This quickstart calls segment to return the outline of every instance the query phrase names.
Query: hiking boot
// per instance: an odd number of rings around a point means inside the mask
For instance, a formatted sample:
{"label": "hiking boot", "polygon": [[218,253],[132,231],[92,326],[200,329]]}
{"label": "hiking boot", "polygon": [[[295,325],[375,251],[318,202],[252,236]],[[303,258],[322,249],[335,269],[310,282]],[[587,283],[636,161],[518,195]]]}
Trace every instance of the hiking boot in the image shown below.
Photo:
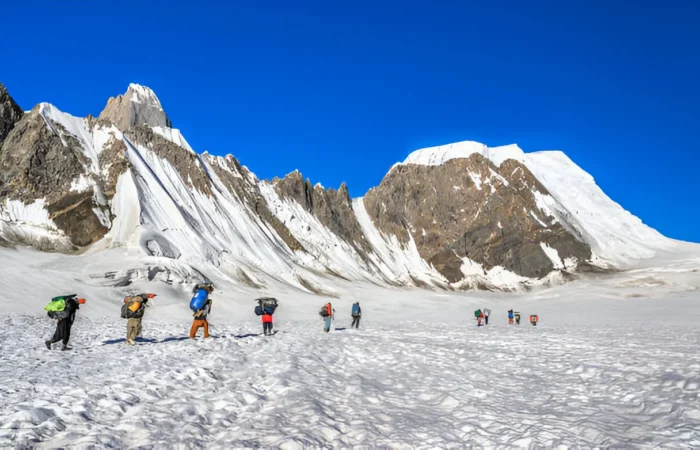
{"label": "hiking boot", "polygon": [[73,348],[70,348],[66,345],[64,345],[66,344],[62,345],[61,351],[71,350]]}
{"label": "hiking boot", "polygon": [[46,348],[47,347],[50,351],[52,348],[52,342],[49,340],[45,341]]}
{"label": "hiking boot", "polygon": [[135,345],[135,341],[133,340],[128,340],[125,342],[129,345],[133,345],[131,346]]}

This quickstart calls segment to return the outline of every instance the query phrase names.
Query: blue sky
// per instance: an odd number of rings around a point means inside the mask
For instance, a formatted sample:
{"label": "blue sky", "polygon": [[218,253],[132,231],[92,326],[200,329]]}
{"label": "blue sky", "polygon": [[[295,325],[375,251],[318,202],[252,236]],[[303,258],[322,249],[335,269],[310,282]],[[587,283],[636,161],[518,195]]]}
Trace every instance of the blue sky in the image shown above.
{"label": "blue sky", "polygon": [[607,194],[666,236],[700,242],[699,180],[700,98],[700,2],[548,1],[366,1],[340,2],[318,1],[193,2],[153,1],[36,1],[3,4],[0,80],[25,110],[45,100],[74,115],[99,114],[108,97],[123,93],[131,81],[154,88],[174,124],[196,150],[220,154],[231,153],[262,178],[280,177],[297,168],[314,181],[333,188],[346,180],[354,197],[379,183],[391,165],[418,148],[471,139],[493,146],[517,142],[525,151],[560,149],[591,174]]}

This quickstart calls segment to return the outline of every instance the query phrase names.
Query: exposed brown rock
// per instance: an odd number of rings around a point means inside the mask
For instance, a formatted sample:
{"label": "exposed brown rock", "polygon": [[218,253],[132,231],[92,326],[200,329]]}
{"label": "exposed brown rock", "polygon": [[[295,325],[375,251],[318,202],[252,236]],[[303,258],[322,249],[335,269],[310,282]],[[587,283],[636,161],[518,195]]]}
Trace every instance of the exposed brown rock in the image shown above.
{"label": "exposed brown rock", "polygon": [[49,217],[71,240],[73,244],[79,247],[87,246],[99,240],[109,231],[99,220],[93,211],[93,190],[85,192],[70,194],[63,197],[58,201],[48,206]]}
{"label": "exposed brown rock", "polygon": [[281,197],[296,201],[316,217],[335,234],[355,248],[360,256],[366,259],[366,253],[371,251],[371,247],[362,232],[352,207],[350,196],[346,184],[342,183],[338,190],[330,189],[326,190],[318,186],[312,189],[310,180],[304,180],[300,172],[295,171],[274,183],[275,190]]}
{"label": "exposed brown rock", "polygon": [[130,85],[126,93],[109,99],[106,106],[97,119],[114,124],[120,131],[125,131],[134,126],[145,125],[149,126],[172,127],[171,123],[161,106],[159,101],[155,95],[150,89],[134,85]]}
{"label": "exposed brown rock", "polygon": [[71,182],[85,173],[85,168],[89,163],[77,139],[71,135],[59,124],[51,124],[61,137],[55,134],[46,124],[40,115],[37,107],[18,122],[7,137],[0,152],[0,200],[8,198],[30,203],[38,199],[45,199],[47,209],[56,226],[64,232],[76,246],[87,245],[99,239],[108,231],[101,223],[93,211],[93,191],[77,193],[70,193]]}
{"label": "exposed brown rock", "polygon": [[0,198],[11,198],[30,203],[39,198],[46,198],[47,203],[55,202],[68,192],[72,181],[83,173],[84,156],[80,147],[76,147],[74,142],[68,140],[68,146],[64,146],[60,138],[49,129],[39,114],[37,107],[20,120],[4,141],[0,155]]}
{"label": "exposed brown rock", "polygon": [[547,192],[525,166],[515,161],[507,161],[499,168],[478,153],[464,159],[453,159],[440,166],[404,165],[397,166],[385,177],[379,187],[373,189],[365,196],[364,203],[376,226],[385,233],[395,235],[405,244],[412,235],[422,257],[431,263],[452,283],[464,278],[460,269],[464,255],[483,265],[486,270],[499,265],[524,277],[543,277],[555,267],[539,245],[543,242],[556,249],[562,259],[573,256],[585,261],[591,257],[590,249],[551,218],[546,217],[537,207],[532,189]]}
{"label": "exposed brown rock", "polygon": [[119,176],[128,170],[129,164],[125,155],[126,147],[122,140],[113,137],[106,145],[98,157],[100,168],[107,173],[102,182],[103,191],[107,199],[111,199],[116,193],[116,186]]}

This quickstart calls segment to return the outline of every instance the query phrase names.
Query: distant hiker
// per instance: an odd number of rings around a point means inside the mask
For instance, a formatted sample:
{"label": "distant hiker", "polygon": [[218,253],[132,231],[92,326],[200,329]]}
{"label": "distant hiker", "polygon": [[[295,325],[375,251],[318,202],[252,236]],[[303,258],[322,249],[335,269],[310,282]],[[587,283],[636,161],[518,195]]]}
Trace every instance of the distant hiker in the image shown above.
{"label": "distant hiker", "polygon": [[193,295],[190,304],[190,308],[193,312],[194,319],[190,331],[189,338],[193,340],[200,328],[204,328],[204,338],[210,338],[209,331],[208,316],[211,311],[212,301],[208,296],[213,292],[214,288],[211,283],[206,282],[195,285],[192,291]]}
{"label": "distant hiker", "polygon": [[334,320],[334,310],[330,302],[321,308],[319,313],[321,317],[325,320],[324,332],[329,332],[331,325],[331,321]]}
{"label": "distant hiker", "polygon": [[77,294],[73,294],[53,298],[49,304],[45,308],[49,317],[56,320],[57,325],[53,337],[49,340],[45,341],[45,344],[50,351],[52,344],[62,341],[61,351],[70,350],[67,346],[70,338],[71,329],[75,320],[75,316],[80,304],[85,304],[85,299],[77,298]]}
{"label": "distant hiker", "polygon": [[209,338],[209,326],[207,318],[211,311],[212,303],[212,299],[207,299],[207,300],[202,308],[194,314],[194,319],[190,330],[189,337],[190,339],[194,339],[200,328],[203,328],[204,332],[204,338]]}
{"label": "distant hiker", "polygon": [[150,293],[143,293],[137,295],[125,297],[123,301],[124,305],[122,306],[121,317],[127,319],[127,325],[126,344],[131,345],[135,345],[135,339],[141,335],[142,329],[142,320],[148,301],[156,297],[156,294]]}
{"label": "distant hiker", "polygon": [[508,322],[509,324],[513,324],[514,314],[513,310],[511,309],[509,310],[508,311],[508,317],[509,321]]}
{"label": "distant hiker", "polygon": [[482,320],[484,319],[484,315],[480,308],[479,310],[474,311],[474,314],[477,321],[477,326],[482,326]]}
{"label": "distant hiker", "polygon": [[485,325],[488,325],[489,317],[491,312],[490,309],[484,309],[483,312]]}
{"label": "distant hiker", "polygon": [[515,311],[514,314],[516,324],[519,325],[521,317],[520,312]]}
{"label": "distant hiker", "polygon": [[265,336],[271,336],[273,327],[273,315],[278,305],[278,301],[275,298],[267,297],[256,299],[259,305],[255,307],[255,314],[262,317],[263,332]]}
{"label": "distant hiker", "polygon": [[351,328],[359,328],[359,325],[361,317],[361,308],[359,302],[353,303],[351,315],[353,319],[351,326]]}
{"label": "distant hiker", "polygon": [[530,318],[530,323],[534,326],[536,326],[538,321],[538,316],[536,315],[531,315]]}

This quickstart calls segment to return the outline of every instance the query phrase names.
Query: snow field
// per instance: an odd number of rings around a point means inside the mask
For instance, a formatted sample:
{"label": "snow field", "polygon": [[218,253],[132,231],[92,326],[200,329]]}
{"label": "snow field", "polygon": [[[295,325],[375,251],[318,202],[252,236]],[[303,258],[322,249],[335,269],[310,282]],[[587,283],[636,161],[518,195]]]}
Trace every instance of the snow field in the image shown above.
{"label": "snow field", "polygon": [[386,322],[373,315],[360,330],[349,330],[350,317],[337,320],[331,334],[321,333],[322,321],[277,321],[275,337],[261,337],[257,321],[218,326],[213,317],[212,339],[187,340],[188,323],[168,324],[151,322],[146,314],[143,338],[135,348],[123,345],[125,321],[77,319],[70,352],[48,351],[40,339],[53,331],[49,319],[26,316],[3,317],[0,335],[0,394],[0,446],[18,446],[41,442],[47,446],[94,445],[109,447],[156,446],[280,447],[377,445],[484,446],[661,446],[700,445],[700,355],[695,351],[700,343],[698,327],[648,323],[616,326],[549,324],[544,317],[539,327],[505,325],[505,317],[494,314],[488,327],[476,328],[471,320],[458,325],[410,321]]}

